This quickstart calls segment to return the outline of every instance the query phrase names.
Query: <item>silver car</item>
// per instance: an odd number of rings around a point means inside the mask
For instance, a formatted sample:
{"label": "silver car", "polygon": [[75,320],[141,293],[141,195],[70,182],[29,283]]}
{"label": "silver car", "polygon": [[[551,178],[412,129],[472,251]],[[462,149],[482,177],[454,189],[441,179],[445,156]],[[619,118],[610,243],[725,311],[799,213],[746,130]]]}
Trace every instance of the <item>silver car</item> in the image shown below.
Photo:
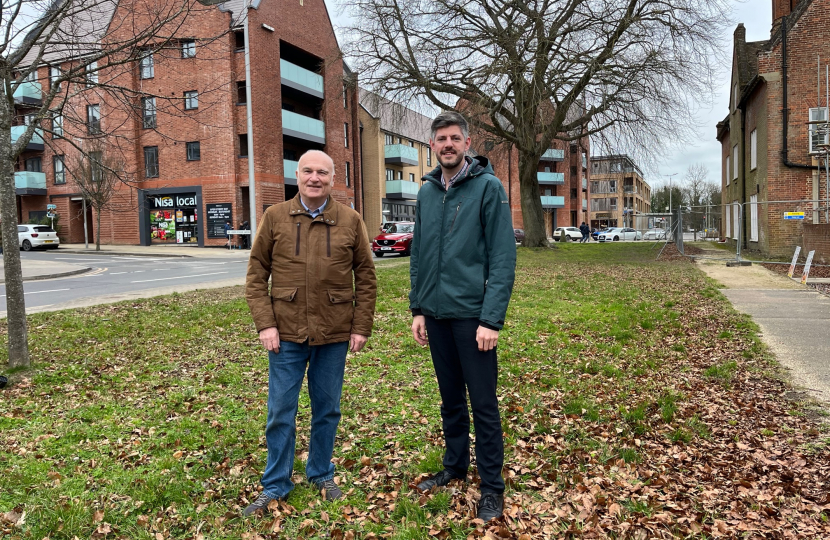
{"label": "silver car", "polygon": [[24,251],[29,251],[35,247],[40,247],[58,249],[60,242],[55,230],[46,225],[28,224],[18,225],[18,236],[20,248]]}

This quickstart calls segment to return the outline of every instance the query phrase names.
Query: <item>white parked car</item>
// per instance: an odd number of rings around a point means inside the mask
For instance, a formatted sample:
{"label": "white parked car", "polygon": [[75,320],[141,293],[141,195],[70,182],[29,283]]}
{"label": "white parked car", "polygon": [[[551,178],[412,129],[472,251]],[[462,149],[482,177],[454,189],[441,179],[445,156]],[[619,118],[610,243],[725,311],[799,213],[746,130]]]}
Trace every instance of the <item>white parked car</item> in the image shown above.
{"label": "white parked car", "polygon": [[642,240],[642,233],[632,228],[625,228],[615,227],[607,230],[598,235],[597,241],[601,242],[620,241],[625,241]]}
{"label": "white parked car", "polygon": [[555,241],[560,241],[563,230],[570,240],[575,240],[577,241],[582,239],[582,233],[578,228],[574,227],[559,227],[554,230],[553,237]]}
{"label": "white parked car", "polygon": [[25,224],[23,225],[18,225],[18,236],[20,248],[24,251],[29,251],[35,247],[40,247],[56,249],[59,247],[60,241],[55,231],[47,225]]}
{"label": "white parked car", "polygon": [[666,229],[654,228],[656,229],[651,229],[647,231],[643,234],[643,240],[662,240],[666,239]]}

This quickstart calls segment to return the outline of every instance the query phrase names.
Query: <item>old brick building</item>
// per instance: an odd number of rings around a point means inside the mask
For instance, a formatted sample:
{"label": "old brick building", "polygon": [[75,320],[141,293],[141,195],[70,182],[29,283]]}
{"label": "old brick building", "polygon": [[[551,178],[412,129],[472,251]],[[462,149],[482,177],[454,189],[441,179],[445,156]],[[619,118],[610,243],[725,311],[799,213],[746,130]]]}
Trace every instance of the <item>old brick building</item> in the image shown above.
{"label": "old brick building", "polygon": [[[120,184],[112,205],[101,215],[102,244],[190,243],[194,245],[224,245],[222,227],[226,218],[236,227],[256,213],[257,221],[266,207],[293,197],[297,193],[295,173],[298,157],[308,149],[322,149],[334,158],[336,174],[333,197],[360,211],[360,165],[358,145],[357,93],[340,53],[323,0],[296,2],[230,0],[222,4],[194,2],[186,23],[162,49],[152,42],[124,69],[92,71],[86,84],[83,80],[63,82],[68,100],[43,126],[17,165],[16,181],[19,219],[24,222],[44,215],[48,203],[56,205],[65,242],[83,242],[82,199],[69,171],[80,147],[89,150],[94,143],[120,158],[128,184]],[[26,114],[39,104],[53,77],[69,69],[76,60],[66,51],[57,51],[45,59],[35,75],[15,95],[19,113],[13,135],[30,119]],[[138,92],[127,102],[96,86],[98,81]],[[127,0],[121,0],[108,15],[114,21],[133,13]],[[257,207],[249,208],[249,158],[253,160]],[[101,33],[102,47],[118,39],[117,32]],[[88,209],[89,239],[93,239],[94,213]],[[250,82],[245,68],[246,48],[250,54]],[[252,130],[249,135],[247,114],[250,110]]]}
{"label": "old brick building", "polygon": [[[830,60],[830,0],[772,0],[773,22],[769,41],[746,42],[746,30],[742,24],[735,29],[729,114],[717,126],[717,137],[722,146],[723,236],[735,245],[739,239],[743,249],[776,256],[792,255],[794,247],[803,243],[806,229],[826,223],[827,180],[823,169],[822,144],[827,142],[827,135],[820,132],[818,121],[827,120],[827,104],[825,100],[825,68],[823,64],[817,74],[817,62]],[[804,219],[785,219],[802,214]]]}

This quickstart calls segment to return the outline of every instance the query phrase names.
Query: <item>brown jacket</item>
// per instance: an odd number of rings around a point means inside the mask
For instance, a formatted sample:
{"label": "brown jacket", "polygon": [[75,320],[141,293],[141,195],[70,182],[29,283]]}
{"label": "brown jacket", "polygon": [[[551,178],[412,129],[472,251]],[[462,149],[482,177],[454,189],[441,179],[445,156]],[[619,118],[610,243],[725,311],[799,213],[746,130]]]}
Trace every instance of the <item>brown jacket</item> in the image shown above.
{"label": "brown jacket", "polygon": [[[364,224],[358,213],[329,197],[324,212],[313,219],[303,207],[298,194],[294,199],[270,207],[265,213],[253,243],[247,273],[245,294],[257,331],[276,326],[281,340],[299,343],[309,340],[310,346],[349,341],[350,334],[371,335],[375,307],[377,283],[371,250]],[[270,276],[272,282],[269,296],[268,281]]]}

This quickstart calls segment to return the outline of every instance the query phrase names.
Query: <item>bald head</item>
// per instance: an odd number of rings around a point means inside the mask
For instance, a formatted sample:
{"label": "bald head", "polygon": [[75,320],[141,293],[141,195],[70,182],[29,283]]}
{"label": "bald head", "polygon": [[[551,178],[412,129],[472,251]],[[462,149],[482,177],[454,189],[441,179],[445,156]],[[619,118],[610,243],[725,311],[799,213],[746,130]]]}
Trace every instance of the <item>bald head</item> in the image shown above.
{"label": "bald head", "polygon": [[334,175],[335,167],[332,159],[329,155],[322,151],[318,150],[308,150],[301,156],[298,165],[298,171],[302,166],[304,159],[314,157],[326,160],[330,165],[330,170],[332,175]]}
{"label": "bald head", "polygon": [[334,164],[332,159],[324,152],[317,150],[309,150],[300,157],[296,174],[298,190],[304,204],[311,210],[318,208],[325,202],[332,190],[334,179]]}

